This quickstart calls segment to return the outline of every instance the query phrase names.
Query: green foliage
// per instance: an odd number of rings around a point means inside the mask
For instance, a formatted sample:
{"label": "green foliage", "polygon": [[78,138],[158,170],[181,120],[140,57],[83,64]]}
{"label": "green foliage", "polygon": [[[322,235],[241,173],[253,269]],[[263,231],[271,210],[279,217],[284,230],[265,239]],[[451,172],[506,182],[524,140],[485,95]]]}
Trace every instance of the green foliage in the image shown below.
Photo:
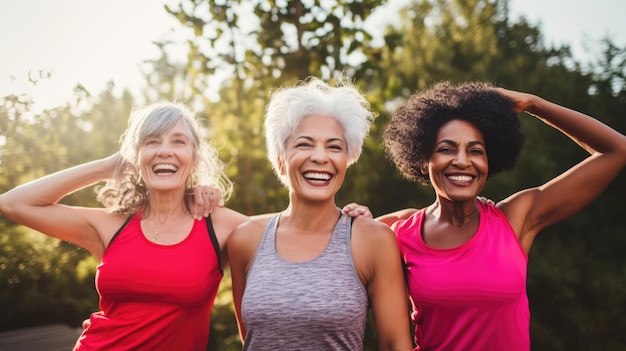
{"label": "green foliage", "polygon": [[[95,266],[89,259],[85,252],[67,244],[21,227],[5,228],[0,227],[0,279],[3,283],[0,304],[5,312],[0,320],[0,330],[11,329],[41,324],[60,323],[76,326],[97,308],[97,295],[93,286]],[[88,264],[89,274],[77,274],[75,267]]]}
{"label": "green foliage", "polygon": [[216,299],[212,311],[209,342],[207,346],[207,350],[236,351],[242,347],[238,332],[234,309],[232,301],[230,269],[224,270],[224,277],[220,285]]}
{"label": "green foliage", "polygon": [[[112,85],[96,99],[79,86],[75,91],[74,99],[61,107],[36,113],[32,111],[32,100],[27,96],[6,96],[0,99],[0,136],[5,142],[0,144],[0,192],[4,192],[22,183],[68,167],[114,153],[118,148],[117,141],[126,124],[132,99],[126,92],[121,98],[113,96]],[[96,261],[90,254],[74,245],[44,236],[0,217],[0,308],[5,312],[0,319],[0,330],[52,323],[64,323],[76,327],[93,312],[98,310],[98,300],[94,285]],[[61,200],[65,203],[86,206],[96,206],[94,188],[86,188]]]}
{"label": "green foliage", "polygon": [[[212,133],[211,139],[220,150],[222,159],[229,163],[228,174],[236,185],[234,196],[228,205],[247,214],[274,212],[287,207],[287,192],[274,176],[265,156],[263,128],[263,113],[270,89],[290,84],[310,76],[317,76],[329,79],[344,71],[351,71],[353,67],[349,62],[353,56],[363,58],[363,54],[372,37],[364,28],[363,22],[382,1],[342,2],[331,4],[320,1],[299,1],[277,2],[255,1],[183,1],[175,8],[166,9],[194,34],[189,40],[189,60],[185,73],[189,78],[189,88],[201,94],[209,89],[218,90],[221,98],[213,104],[207,96],[203,100],[205,110],[201,114],[207,121]],[[227,72],[232,76],[222,81],[219,87],[208,85],[217,82],[220,72]]]}

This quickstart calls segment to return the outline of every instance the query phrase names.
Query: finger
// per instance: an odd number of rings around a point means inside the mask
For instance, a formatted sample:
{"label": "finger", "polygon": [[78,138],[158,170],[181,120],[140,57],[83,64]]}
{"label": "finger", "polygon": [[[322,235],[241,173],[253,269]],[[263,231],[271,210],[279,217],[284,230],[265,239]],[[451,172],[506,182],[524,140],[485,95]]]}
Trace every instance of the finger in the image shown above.
{"label": "finger", "polygon": [[205,217],[209,215],[217,206],[223,206],[223,203],[220,191],[212,190],[211,190],[207,192],[207,199],[205,205],[203,209],[204,211]]}
{"label": "finger", "polygon": [[356,212],[362,216],[369,217],[367,218],[372,218],[372,215],[368,208],[361,208]]}
{"label": "finger", "polygon": [[192,212],[193,217],[197,220],[201,220],[203,216],[203,209],[205,201],[202,193],[194,192],[194,199],[193,214]]}
{"label": "finger", "polygon": [[343,211],[346,213],[348,213],[354,211],[356,207],[356,205],[355,203],[352,203],[348,204],[343,207]]}
{"label": "finger", "polygon": [[212,210],[213,206],[212,204],[213,200],[213,191],[206,191],[204,192],[203,193],[203,203],[202,212],[204,217],[208,216]]}

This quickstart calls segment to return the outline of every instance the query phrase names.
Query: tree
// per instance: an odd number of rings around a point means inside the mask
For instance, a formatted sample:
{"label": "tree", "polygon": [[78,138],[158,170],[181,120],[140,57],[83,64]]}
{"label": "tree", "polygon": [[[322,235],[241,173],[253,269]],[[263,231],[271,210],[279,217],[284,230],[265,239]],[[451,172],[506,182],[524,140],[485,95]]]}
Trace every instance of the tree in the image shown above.
{"label": "tree", "polygon": [[167,7],[167,11],[178,18],[183,26],[190,28],[195,35],[190,39],[187,71],[191,79],[190,84],[196,93],[205,94],[211,83],[225,71],[229,77],[219,85],[220,100],[214,103],[205,100],[206,110],[213,136],[219,145],[227,145],[222,150],[223,159],[230,161],[230,174],[237,187],[231,206],[249,214],[274,211],[283,208],[286,203],[286,192],[274,177],[267,177],[272,172],[265,158],[262,118],[269,89],[314,76],[331,79],[340,72],[354,72],[354,60],[364,61],[363,53],[372,37],[364,28],[364,21],[382,1],[345,2],[301,1],[206,1],[184,1],[176,8]]}
{"label": "tree", "polygon": [[[128,93],[124,93],[121,98],[113,96],[111,84],[107,90],[97,97],[91,96],[85,89],[79,86],[75,89],[74,99],[65,105],[38,113],[32,112],[32,98],[24,95],[11,95],[0,98],[0,143],[0,194],[18,185],[56,171],[81,163],[110,155],[119,148],[116,144],[126,124],[132,99]],[[98,300],[94,285],[96,260],[87,252],[72,244],[48,237],[0,217],[0,306],[5,312],[0,320],[0,330],[52,323],[64,323],[77,327],[91,313],[98,309]],[[61,200],[65,203],[86,206],[96,206],[94,188],[90,186]]]}

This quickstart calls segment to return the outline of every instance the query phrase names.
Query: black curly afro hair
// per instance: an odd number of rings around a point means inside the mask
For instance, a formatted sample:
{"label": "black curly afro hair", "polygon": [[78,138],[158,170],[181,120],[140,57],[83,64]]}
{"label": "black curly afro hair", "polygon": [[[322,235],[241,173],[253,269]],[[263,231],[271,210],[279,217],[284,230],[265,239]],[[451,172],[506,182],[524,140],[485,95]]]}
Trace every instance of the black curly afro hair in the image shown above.
{"label": "black curly afro hair", "polygon": [[525,138],[520,131],[520,123],[511,100],[497,92],[492,84],[481,82],[470,82],[453,85],[448,82],[441,82],[424,91],[415,93],[393,113],[392,117],[383,134],[383,143],[388,157],[392,159],[398,169],[407,179],[426,184],[430,183],[428,174],[423,174],[420,169],[427,164],[434,150],[434,146],[440,127],[453,120],[463,120],[474,124],[484,137],[487,151],[489,172],[488,177],[514,167]]}

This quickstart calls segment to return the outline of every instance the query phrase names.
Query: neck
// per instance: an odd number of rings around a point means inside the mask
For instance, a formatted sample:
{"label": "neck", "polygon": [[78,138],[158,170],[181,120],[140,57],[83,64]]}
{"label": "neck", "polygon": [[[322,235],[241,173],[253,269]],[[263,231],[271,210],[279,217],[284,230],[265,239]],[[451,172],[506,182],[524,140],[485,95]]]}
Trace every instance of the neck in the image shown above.
{"label": "neck", "polygon": [[[318,231],[329,223],[333,223],[339,217],[340,211],[334,202],[329,202],[325,204],[315,203],[292,202],[283,212],[281,216],[283,224],[288,224],[305,231],[309,230],[314,231]],[[329,221],[332,217],[333,221]]]}
{"label": "neck", "polygon": [[155,198],[151,198],[148,202],[146,206],[143,214],[143,218],[153,217],[156,221],[162,223],[167,221],[171,218],[178,218],[178,217],[188,213],[188,211],[185,205],[184,201],[179,200],[177,201],[169,201],[160,197]]}
{"label": "neck", "polygon": [[429,212],[441,220],[451,224],[456,227],[460,227],[479,219],[480,213],[478,206],[475,199],[464,202],[453,202],[445,200],[443,201],[438,199],[434,204],[429,207]]}

